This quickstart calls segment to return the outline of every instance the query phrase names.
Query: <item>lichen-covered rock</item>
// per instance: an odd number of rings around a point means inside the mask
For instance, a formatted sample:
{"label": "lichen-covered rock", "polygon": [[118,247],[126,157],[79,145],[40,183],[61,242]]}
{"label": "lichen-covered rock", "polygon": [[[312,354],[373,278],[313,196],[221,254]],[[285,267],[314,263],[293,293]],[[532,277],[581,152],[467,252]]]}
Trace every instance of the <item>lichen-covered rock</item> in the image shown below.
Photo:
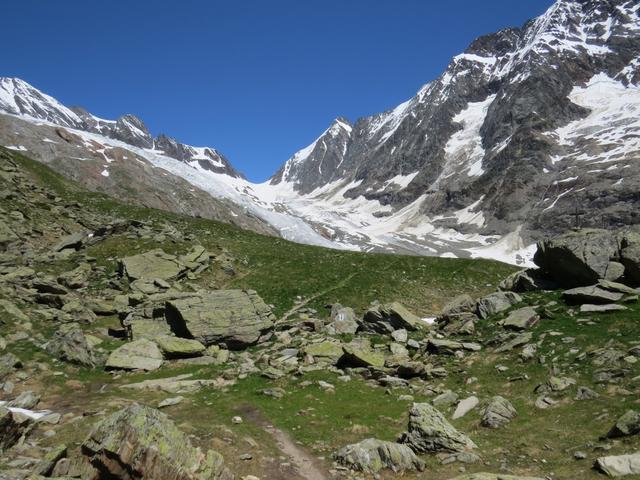
{"label": "lichen-covered rock", "polygon": [[384,366],[385,361],[384,354],[373,350],[370,343],[365,340],[355,340],[343,346],[344,355],[340,361],[346,365],[357,367],[375,367],[380,368]]}
{"label": "lichen-covered rock", "polygon": [[632,410],[629,410],[618,419],[615,424],[607,434],[607,438],[615,438],[634,435],[640,433],[640,412]]}
{"label": "lichen-covered rock", "polygon": [[607,230],[591,229],[575,230],[557,237],[539,242],[533,260],[544,272],[563,286],[568,288],[595,284],[600,278],[607,278],[607,271],[611,259],[616,256],[618,249],[618,243],[614,235]]}
{"label": "lichen-covered rock", "polygon": [[268,338],[273,327],[275,318],[270,309],[258,295],[255,291],[229,290],[202,291],[190,297],[177,299],[168,301],[166,305],[166,316],[174,331],[178,336],[195,339],[207,346],[214,344],[223,344],[232,349],[236,349],[259,343]]}
{"label": "lichen-covered rock", "polygon": [[105,367],[111,369],[140,370],[145,370],[149,371],[159,369],[163,362],[163,356],[157,344],[147,339],[141,339],[127,343],[113,351],[108,358]]}
{"label": "lichen-covered rock", "polygon": [[52,338],[47,344],[46,351],[50,354],[61,360],[71,363],[91,367],[95,366],[96,362],[93,353],[81,328],[75,324],[67,324],[60,327],[55,333]]}
{"label": "lichen-covered rock", "polygon": [[333,364],[337,363],[339,359],[343,356],[343,349],[341,344],[337,342],[325,341],[322,342],[311,344],[304,348],[304,353],[313,357],[314,360],[318,362],[327,362]]}
{"label": "lichen-covered rock", "polygon": [[414,331],[418,329],[425,328],[426,324],[417,316],[408,310],[401,304],[397,302],[381,305],[371,308],[365,313],[361,324],[362,330],[386,334],[390,333],[398,329],[405,329],[409,331]]}
{"label": "lichen-covered rock", "polygon": [[522,298],[517,293],[511,292],[505,292],[499,291],[488,295],[478,300],[477,307],[477,313],[480,318],[485,319],[510,308],[513,305],[522,301]]}
{"label": "lichen-covered rock", "polygon": [[619,300],[624,296],[622,293],[606,290],[601,288],[594,284],[593,286],[579,287],[564,291],[562,295],[566,302],[572,304],[581,304],[585,303],[592,304],[604,304],[613,303]]}
{"label": "lichen-covered rock", "polygon": [[187,339],[166,335],[161,335],[154,338],[154,339],[167,358],[186,357],[197,356],[202,354],[206,348],[203,344],[196,340],[191,339]]}
{"label": "lichen-covered rock", "polygon": [[477,447],[474,442],[465,435],[455,429],[436,408],[427,403],[414,403],[410,411],[408,429],[401,437],[400,442],[407,445],[417,452],[431,452],[444,451],[457,452],[466,451]]}
{"label": "lichen-covered rock", "polygon": [[501,396],[494,396],[485,409],[481,421],[482,425],[489,428],[499,428],[509,423],[517,414],[517,412],[510,402]]}
{"label": "lichen-covered rock", "polygon": [[408,470],[417,470],[422,471],[425,466],[424,462],[418,458],[410,448],[401,444],[369,438],[355,444],[347,445],[334,454],[334,458],[339,464],[354,470],[369,473],[376,473],[383,469],[389,469],[395,472],[400,472]]}
{"label": "lichen-covered rock", "polygon": [[173,280],[181,277],[186,273],[187,267],[178,260],[176,256],[167,254],[162,249],[156,249],[137,255],[124,258],[120,260],[120,265],[121,273],[132,281],[140,279],[150,279]]}
{"label": "lichen-covered rock", "polygon": [[134,404],[103,419],[93,429],[82,445],[82,453],[103,476],[125,480],[230,480],[234,477],[224,466],[223,457],[212,449],[205,454],[198,448],[193,447],[188,437],[178,429],[166,415],[155,409],[137,404]]}
{"label": "lichen-covered rock", "polygon": [[515,330],[524,330],[529,328],[534,325],[539,321],[540,317],[537,313],[535,308],[531,307],[523,307],[510,312],[506,319],[504,321],[503,326],[508,329]]}

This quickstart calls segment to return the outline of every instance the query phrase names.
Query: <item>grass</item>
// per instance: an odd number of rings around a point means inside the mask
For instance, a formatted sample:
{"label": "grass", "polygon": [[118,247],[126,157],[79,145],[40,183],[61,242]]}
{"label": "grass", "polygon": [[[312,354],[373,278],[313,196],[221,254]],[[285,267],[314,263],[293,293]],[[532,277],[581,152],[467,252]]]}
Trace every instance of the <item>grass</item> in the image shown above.
{"label": "grass", "polygon": [[[519,360],[519,350],[498,355],[489,350],[463,357],[434,356],[424,359],[447,369],[449,376],[429,383],[436,390],[452,389],[462,397],[474,394],[485,402],[497,393],[511,400],[519,416],[503,429],[490,430],[480,426],[480,408],[452,422],[477,442],[484,464],[465,466],[469,472],[506,470],[558,479],[601,479],[590,467],[595,456],[640,451],[640,440],[636,437],[614,441],[600,440],[618,416],[631,408],[638,408],[638,365],[624,365],[629,372],[616,383],[602,384],[594,382],[595,367],[587,353],[609,343],[625,350],[640,340],[640,305],[631,303],[627,312],[583,316],[564,305],[557,291],[525,294],[522,305],[548,305],[553,314],[532,328],[534,342],[545,362]],[[516,268],[488,260],[446,259],[337,251],[291,243],[284,240],[248,232],[226,224],[120,203],[102,194],[88,192],[40,164],[14,153],[10,154],[40,184],[52,189],[67,202],[76,202],[98,217],[140,220],[155,226],[169,225],[184,233],[185,240],[131,238],[125,235],[112,236],[70,259],[36,264],[38,271],[56,274],[69,270],[86,254],[105,270],[96,281],[105,283],[116,270],[117,258],[159,248],[171,253],[183,253],[199,242],[216,255],[223,253],[232,257],[236,275],[226,275],[216,263],[193,283],[200,288],[245,288],[257,290],[279,317],[296,305],[297,298],[311,299],[306,306],[318,310],[320,318],[328,315],[324,305],[339,302],[361,314],[373,300],[402,302],[419,315],[435,314],[453,296],[464,292],[477,297],[494,290],[499,281]],[[255,440],[264,457],[277,457],[278,451],[262,424],[270,421],[316,455],[326,458],[343,445],[369,437],[393,440],[405,429],[409,402],[398,397],[411,392],[417,402],[429,400],[424,394],[402,389],[374,388],[358,377],[343,383],[331,371],[315,371],[273,381],[253,374],[222,390],[206,389],[187,395],[184,402],[167,410],[168,414],[203,447],[220,449],[230,460],[237,474],[260,474],[257,465],[233,462],[247,437]],[[117,389],[120,384],[188,373],[197,378],[217,378],[225,367],[179,366],[145,374],[115,376],[98,369],[79,368],[56,362],[31,342],[20,340],[7,348],[24,360],[40,361],[58,375],[41,375],[32,371],[26,386],[45,393],[46,401],[60,412],[76,415],[76,421],[66,422],[46,444],[66,442],[77,447],[97,418],[82,413],[114,410],[133,400],[152,405],[171,395],[154,392],[136,392]],[[535,408],[535,386],[546,381],[553,372],[576,379],[577,384],[554,396],[559,403],[546,411]],[[447,479],[458,475],[459,464],[442,466],[434,456],[427,456],[428,472],[411,478]],[[503,314],[479,323],[476,338],[487,341],[503,331],[499,324]],[[587,386],[599,392],[598,400],[573,401],[578,386]],[[118,324],[117,317],[105,317],[84,328],[93,333]],[[33,331],[49,336],[55,326],[33,314]],[[288,393],[281,399],[264,396],[260,391],[278,386]],[[118,346],[121,341],[110,339],[101,345],[107,352]],[[336,386],[333,394],[318,387],[320,379]],[[579,462],[572,456],[577,449],[586,452],[589,459]],[[29,214],[45,216],[44,206],[35,206]],[[12,320],[3,325],[3,335],[14,332]],[[247,421],[235,425],[230,419],[239,414]],[[592,319],[593,325],[576,322],[580,318]],[[379,336],[371,338],[375,345],[385,340]],[[509,367],[505,373],[495,369],[500,365]],[[597,450],[597,445],[607,445],[611,450]],[[443,413],[450,419],[452,410],[444,408]],[[476,383],[466,383],[473,376]]]}

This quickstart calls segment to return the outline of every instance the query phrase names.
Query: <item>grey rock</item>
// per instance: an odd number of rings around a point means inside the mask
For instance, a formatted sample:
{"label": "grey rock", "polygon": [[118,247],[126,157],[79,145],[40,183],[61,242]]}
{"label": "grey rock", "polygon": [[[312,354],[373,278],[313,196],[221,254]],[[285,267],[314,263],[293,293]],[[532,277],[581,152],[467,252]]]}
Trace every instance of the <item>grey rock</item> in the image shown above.
{"label": "grey rock", "polygon": [[369,438],[355,444],[347,445],[333,455],[337,463],[353,470],[368,473],[376,473],[383,469],[389,469],[396,473],[406,471],[416,470],[421,471],[425,468],[424,462],[417,457],[410,447],[396,443]]}
{"label": "grey rock", "polygon": [[401,303],[394,302],[389,304],[379,305],[368,310],[364,316],[360,327],[365,331],[370,331],[379,333],[388,334],[396,330],[403,329],[413,331],[427,327],[419,317],[409,311]]}
{"label": "grey rock", "polygon": [[618,248],[617,242],[613,234],[607,230],[585,229],[577,231],[573,231],[557,237],[539,242],[538,248],[534,257],[534,262],[557,282],[566,287],[575,287],[592,285],[600,279],[605,278],[610,259],[615,256]]}
{"label": "grey rock", "polygon": [[200,291],[195,296],[168,301],[166,305],[166,316],[174,331],[178,336],[196,339],[206,346],[214,344],[223,344],[232,349],[238,349],[264,341],[268,338],[273,328],[275,318],[270,309],[258,295],[255,291],[229,290]]}
{"label": "grey rock", "polygon": [[402,434],[400,442],[407,445],[416,452],[428,452],[447,451],[456,452],[467,451],[477,446],[465,435],[455,429],[445,418],[441,413],[428,403],[414,403],[410,411],[410,416],[408,426],[408,431]]}
{"label": "grey rock", "polygon": [[499,428],[509,423],[517,414],[517,412],[510,402],[501,396],[494,396],[486,407],[482,416],[481,423],[484,426],[490,428]]}
{"label": "grey rock", "polygon": [[349,307],[343,307],[336,303],[332,309],[331,320],[336,333],[341,334],[355,334],[359,326],[358,324],[354,310]]}
{"label": "grey rock", "polygon": [[629,475],[635,475],[640,474],[640,452],[637,453],[614,456],[597,457],[594,467],[601,472],[611,477],[619,477]]}
{"label": "grey rock", "polygon": [[[212,450],[204,453],[198,448],[193,447],[187,435],[181,432],[167,416],[154,408],[134,404],[126,408],[108,416],[95,425],[82,445],[82,453],[99,472],[112,478],[144,478],[148,480],[162,480],[170,478],[177,480],[231,480],[234,476],[226,469],[222,455]],[[130,472],[136,472],[136,476],[130,476]]]}
{"label": "grey rock", "polygon": [[594,284],[593,286],[579,287],[565,291],[561,294],[567,303],[574,304],[608,304],[621,300],[624,294],[603,289]]}
{"label": "grey rock", "polygon": [[113,351],[109,356],[106,362],[105,367],[109,369],[140,370],[152,371],[161,367],[163,362],[163,355],[156,343],[146,339],[141,339],[127,343]]}
{"label": "grey rock", "polygon": [[617,304],[584,304],[580,306],[580,313],[603,313],[625,311],[629,309],[626,306]]}
{"label": "grey rock", "polygon": [[504,321],[503,326],[508,329],[519,330],[525,330],[536,324],[540,318],[535,308],[531,307],[524,307],[510,312],[506,319]]}
{"label": "grey rock", "polygon": [[3,406],[0,406],[0,454],[15,445],[28,430],[32,422],[29,418],[23,415],[13,413]]}
{"label": "grey rock", "polygon": [[620,260],[625,268],[625,274],[629,279],[629,280],[640,286],[640,231],[630,229],[621,234],[619,239],[620,245]]}
{"label": "grey rock", "polygon": [[500,289],[519,293],[524,292],[540,290],[552,290],[556,288],[557,284],[545,276],[541,269],[530,268],[513,273],[502,281],[499,286]]}
{"label": "grey rock", "polygon": [[599,397],[599,394],[593,390],[587,387],[581,386],[583,387],[578,387],[575,399],[576,400],[580,401],[591,400],[595,399]]}
{"label": "grey rock", "polygon": [[640,433],[640,412],[629,410],[619,418],[607,434],[607,438],[616,438],[635,435]]}
{"label": "grey rock", "polygon": [[451,419],[456,419],[461,418],[476,407],[479,403],[479,399],[475,396],[470,396],[460,401],[457,406]]}
{"label": "grey rock", "polygon": [[153,279],[172,280],[182,277],[187,271],[187,267],[183,264],[173,255],[166,254],[162,249],[157,249],[133,256],[124,258],[120,260],[120,268],[122,273],[132,281],[142,279],[155,280]]}
{"label": "grey rock", "polygon": [[96,362],[93,352],[81,328],[74,324],[66,324],[59,328],[47,344],[46,351],[57,358],[67,362],[90,367],[95,366]]}
{"label": "grey rock", "polygon": [[477,307],[477,313],[480,318],[485,319],[510,308],[513,305],[522,301],[522,298],[517,293],[511,292],[495,292],[478,300]]}
{"label": "grey rock", "polygon": [[160,348],[167,358],[176,358],[198,356],[202,355],[206,348],[203,344],[196,340],[188,339],[165,335],[155,336],[153,340]]}
{"label": "grey rock", "polygon": [[438,407],[447,407],[456,403],[459,397],[456,393],[451,390],[447,390],[433,398],[432,402],[433,406]]}
{"label": "grey rock", "polygon": [[82,248],[88,238],[88,232],[76,232],[65,237],[60,240],[52,249],[55,253],[66,249],[78,250]]}
{"label": "grey rock", "polygon": [[36,407],[40,400],[40,395],[38,395],[32,391],[24,391],[13,400],[7,403],[6,408],[10,407],[26,409],[32,409]]}

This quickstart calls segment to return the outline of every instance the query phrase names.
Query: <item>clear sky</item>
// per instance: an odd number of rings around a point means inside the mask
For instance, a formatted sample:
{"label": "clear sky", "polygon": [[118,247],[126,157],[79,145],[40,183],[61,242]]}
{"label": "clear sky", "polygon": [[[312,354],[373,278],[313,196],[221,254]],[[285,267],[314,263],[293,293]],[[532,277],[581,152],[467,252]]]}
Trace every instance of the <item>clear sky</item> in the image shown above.
{"label": "clear sky", "polygon": [[439,76],[450,60],[478,36],[511,26],[521,26],[525,21],[544,12],[553,0],[298,0],[166,1],[6,0],[2,6],[0,76],[18,76],[68,105],[81,105],[99,117],[114,118],[129,112],[141,117],[153,134],[166,133],[192,145],[218,147],[251,181],[264,181],[294,152],[312,142],[339,115],[354,121],[359,117],[387,110],[413,96],[421,85]]}

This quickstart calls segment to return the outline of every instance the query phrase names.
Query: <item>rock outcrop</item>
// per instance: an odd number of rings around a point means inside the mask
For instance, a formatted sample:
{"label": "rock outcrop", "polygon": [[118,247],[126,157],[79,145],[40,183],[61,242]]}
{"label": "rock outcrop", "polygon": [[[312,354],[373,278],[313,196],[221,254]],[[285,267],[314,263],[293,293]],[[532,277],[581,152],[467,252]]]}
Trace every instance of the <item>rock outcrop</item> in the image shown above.
{"label": "rock outcrop", "polygon": [[180,337],[196,339],[206,346],[217,344],[223,344],[232,349],[238,349],[264,341],[269,337],[274,325],[275,318],[270,309],[258,295],[255,291],[229,290],[201,291],[192,296],[168,301],[166,305],[166,317],[173,331]]}
{"label": "rock outcrop", "polygon": [[353,470],[368,473],[376,473],[383,469],[389,469],[395,472],[399,472],[415,470],[422,471],[425,467],[424,462],[417,457],[411,448],[401,444],[369,438],[355,444],[348,445],[343,448],[334,454],[334,459],[341,465],[349,468]]}
{"label": "rock outcrop", "polygon": [[477,447],[473,441],[465,435],[454,428],[437,409],[427,403],[414,403],[409,414],[408,432],[403,433],[400,439],[400,443],[406,444],[416,452],[437,452],[441,451],[458,452],[463,452]]}
{"label": "rock outcrop", "polygon": [[82,444],[82,453],[100,474],[97,478],[116,478],[124,480],[233,480],[233,475],[225,468],[222,456],[213,450],[203,453],[197,448],[193,447],[188,437],[178,429],[166,415],[155,409],[137,404],[134,404],[105,418],[96,425]]}

